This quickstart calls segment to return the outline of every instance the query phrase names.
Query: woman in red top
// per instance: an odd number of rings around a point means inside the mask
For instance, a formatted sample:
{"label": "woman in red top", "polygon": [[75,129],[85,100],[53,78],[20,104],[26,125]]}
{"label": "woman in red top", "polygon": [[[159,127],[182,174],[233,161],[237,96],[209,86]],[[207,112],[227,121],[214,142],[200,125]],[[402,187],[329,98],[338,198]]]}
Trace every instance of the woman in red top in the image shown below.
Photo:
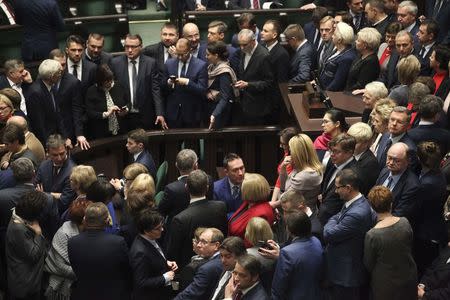
{"label": "woman in red top", "polygon": [[430,66],[433,70],[433,79],[435,83],[436,87],[432,93],[444,99],[447,96],[449,88],[448,87],[448,72],[449,74],[448,67],[450,51],[446,46],[438,45],[433,48],[433,52],[430,56]]}
{"label": "woman in red top", "polygon": [[259,217],[263,218],[271,225],[273,224],[274,218],[273,210],[268,201],[270,194],[270,187],[266,179],[262,175],[254,173],[246,173],[244,181],[243,181],[241,190],[243,203],[231,217],[228,223],[228,232],[229,236],[236,236],[244,238],[245,230],[248,222],[254,217]]}
{"label": "woman in red top", "polygon": [[378,56],[381,72],[382,73],[386,72],[387,70],[387,65],[390,59],[392,51],[395,50],[395,38],[397,33],[402,30],[402,25],[397,22],[393,22],[387,26],[385,36],[385,43],[382,43],[378,49]]}

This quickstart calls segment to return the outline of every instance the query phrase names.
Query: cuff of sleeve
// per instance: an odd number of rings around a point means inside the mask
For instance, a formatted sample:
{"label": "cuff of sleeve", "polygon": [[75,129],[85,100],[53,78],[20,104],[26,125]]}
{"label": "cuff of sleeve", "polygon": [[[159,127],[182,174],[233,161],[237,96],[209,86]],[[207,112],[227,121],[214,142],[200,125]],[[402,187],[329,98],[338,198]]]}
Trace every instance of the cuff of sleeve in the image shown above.
{"label": "cuff of sleeve", "polygon": [[167,274],[163,274],[164,279],[165,281],[165,285],[168,285],[170,282],[170,280]]}

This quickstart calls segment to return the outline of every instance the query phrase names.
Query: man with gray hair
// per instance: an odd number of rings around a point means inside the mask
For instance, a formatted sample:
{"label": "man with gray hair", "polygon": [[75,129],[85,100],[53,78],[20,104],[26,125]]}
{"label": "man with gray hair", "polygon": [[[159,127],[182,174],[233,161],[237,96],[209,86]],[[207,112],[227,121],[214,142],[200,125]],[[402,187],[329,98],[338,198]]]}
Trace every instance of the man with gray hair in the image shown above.
{"label": "man with gray hair", "polygon": [[[38,70],[39,74],[39,78],[32,84],[26,95],[26,103],[28,110],[28,116],[32,130],[41,143],[45,144],[49,135],[57,133],[67,137],[57,103],[55,93],[55,85],[60,79],[62,75],[61,65],[58,61],[51,59],[45,59],[40,65]],[[67,144],[71,144],[70,139],[68,139]]]}
{"label": "man with gray hair", "polygon": [[249,29],[242,29],[238,35],[238,41],[241,52],[241,56],[239,66],[237,72],[237,81],[235,85],[240,91],[240,101],[234,103],[235,107],[233,108],[232,117],[233,123],[237,125],[265,125],[271,112],[272,104],[272,98],[274,86],[274,77],[271,68],[269,53],[265,48],[257,43],[255,33]]}
{"label": "man with gray hair", "polygon": [[7,88],[12,88],[20,94],[21,98],[20,106],[20,110],[26,114],[27,114],[25,99],[24,95],[30,86],[33,81],[30,72],[24,68],[24,64],[23,61],[16,59],[9,59],[4,64],[5,74],[0,76],[0,89]]}
{"label": "man with gray hair", "polygon": [[418,11],[418,7],[416,3],[412,1],[403,1],[398,5],[397,12],[397,21],[402,24],[402,27],[413,36],[415,44],[418,40],[417,33],[419,29],[419,23],[417,20]]}
{"label": "man with gray hair", "polygon": [[190,172],[186,180],[186,188],[190,196],[190,202],[188,207],[173,218],[168,233],[168,238],[167,255],[169,260],[175,260],[180,268],[182,268],[187,265],[194,254],[193,249],[192,240],[195,230],[199,227],[214,227],[218,229],[226,236],[227,230],[227,225],[226,206],[224,202],[220,201],[212,201],[207,199],[206,195],[208,188],[208,176],[203,170],[195,170]]}

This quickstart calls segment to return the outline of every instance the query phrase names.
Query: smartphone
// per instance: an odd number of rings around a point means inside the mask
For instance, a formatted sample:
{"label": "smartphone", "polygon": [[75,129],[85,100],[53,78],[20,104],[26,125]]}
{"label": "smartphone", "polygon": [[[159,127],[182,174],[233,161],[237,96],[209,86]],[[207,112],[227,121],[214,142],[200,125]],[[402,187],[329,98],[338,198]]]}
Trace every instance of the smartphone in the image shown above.
{"label": "smartphone", "polygon": [[170,75],[169,78],[170,80],[175,81],[177,77],[174,75]]}
{"label": "smartphone", "polygon": [[259,240],[257,244],[259,248],[261,248],[268,249],[268,250],[272,249],[272,246],[266,241]]}

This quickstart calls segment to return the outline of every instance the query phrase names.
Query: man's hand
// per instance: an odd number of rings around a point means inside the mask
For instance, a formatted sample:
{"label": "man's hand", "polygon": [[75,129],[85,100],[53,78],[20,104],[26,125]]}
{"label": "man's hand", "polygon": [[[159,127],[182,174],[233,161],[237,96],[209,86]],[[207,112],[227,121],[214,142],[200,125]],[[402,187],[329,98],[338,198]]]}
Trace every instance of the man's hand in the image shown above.
{"label": "man's hand", "polygon": [[224,294],[225,298],[232,298],[237,288],[237,285],[235,285],[234,280],[234,276],[233,274],[231,278],[230,278],[228,283],[225,288]]}
{"label": "man's hand", "polygon": [[43,185],[39,183],[37,185],[36,183],[36,188],[35,188],[37,191],[44,192]]}
{"label": "man's hand", "polygon": [[201,4],[197,4],[196,9],[194,10],[199,11],[206,11],[206,7]]}
{"label": "man's hand", "polygon": [[239,89],[244,89],[248,87],[248,82],[240,80],[236,82],[234,86]]}
{"label": "man's hand", "polygon": [[187,78],[180,77],[176,79],[176,84],[181,85],[188,85],[189,81],[189,79]]}
{"label": "man's hand", "polygon": [[86,138],[83,136],[77,136],[77,144],[75,145],[81,146],[79,147],[83,150],[86,150],[90,148],[90,145]]}
{"label": "man's hand", "polygon": [[166,122],[165,123],[165,118],[162,116],[157,116],[156,121],[155,119],[155,124],[156,126],[159,122],[163,130],[165,130],[169,129]]}
{"label": "man's hand", "polygon": [[6,161],[1,164],[1,168],[2,170],[6,170],[9,166],[9,163],[10,162]]}
{"label": "man's hand", "polygon": [[30,83],[34,82],[33,81],[30,73],[28,70],[24,70],[22,74],[22,78],[23,82]]}
{"label": "man's hand", "polygon": [[38,222],[39,221],[34,221],[31,223],[27,223],[27,227],[28,227],[38,236],[40,236],[42,233],[41,227],[40,226]]}
{"label": "man's hand", "polygon": [[178,267],[176,262],[174,261],[167,261],[167,266],[172,270],[170,271],[176,272],[174,271],[178,270]]}
{"label": "man's hand", "polygon": [[169,271],[165,273],[164,272],[164,277],[166,277],[170,280],[168,281],[172,281],[173,280],[175,275],[174,271]]}
{"label": "man's hand", "polygon": [[73,149],[73,146],[71,141],[68,137],[65,142],[65,147],[70,150],[71,149]]}
{"label": "man's hand", "polygon": [[110,180],[110,184],[113,185],[116,190],[116,191],[120,191],[122,187],[123,187],[121,182],[120,179],[114,178]]}
{"label": "man's hand", "polygon": [[265,257],[269,259],[278,259],[280,252],[280,247],[276,242],[272,240],[268,240],[267,242],[271,247],[271,249],[261,248],[258,249],[258,253]]}
{"label": "man's hand", "polygon": [[169,47],[168,50],[169,55],[173,58],[176,58],[177,56],[176,49],[175,45],[173,45]]}
{"label": "man's hand", "polygon": [[419,284],[417,288],[418,298],[418,299],[422,299],[425,293],[424,287],[425,288],[423,284]]}
{"label": "man's hand", "polygon": [[[54,199],[59,200],[61,197],[61,193],[51,193],[51,195],[52,195]],[[43,193],[43,190],[42,191]]]}

